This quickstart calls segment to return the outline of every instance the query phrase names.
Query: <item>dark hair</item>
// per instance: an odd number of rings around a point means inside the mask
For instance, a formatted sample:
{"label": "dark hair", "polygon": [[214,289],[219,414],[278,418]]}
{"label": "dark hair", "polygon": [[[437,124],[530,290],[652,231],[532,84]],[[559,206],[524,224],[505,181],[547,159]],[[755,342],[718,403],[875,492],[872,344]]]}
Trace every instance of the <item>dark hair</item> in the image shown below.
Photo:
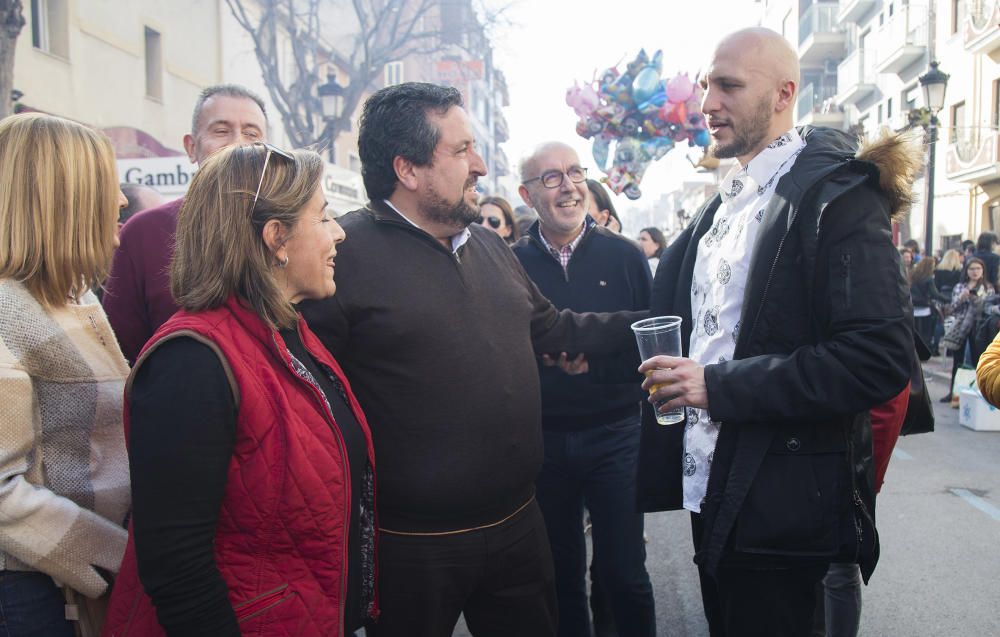
{"label": "dark hair", "polygon": [[961,244],[962,252],[967,252],[970,248],[974,249],[976,244],[972,241],[966,238]]}
{"label": "dark hair", "polygon": [[994,232],[984,232],[979,235],[976,244],[976,251],[990,251],[994,245],[1000,243],[1000,239]]}
{"label": "dark hair", "polygon": [[658,246],[656,251],[653,256],[653,258],[660,258],[666,246],[666,239],[662,232],[657,227],[647,227],[640,230],[640,234],[645,231]]}
{"label": "dark hair", "polygon": [[402,157],[417,166],[427,166],[432,163],[434,151],[440,138],[440,132],[427,116],[430,110],[443,117],[452,106],[463,106],[461,93],[455,88],[426,83],[408,82],[380,89],[366,100],[360,120],[358,145],[364,183],[369,200],[385,199],[392,195],[398,180],[393,165],[395,157]]}
{"label": "dark hair", "polygon": [[128,201],[128,205],[120,210],[119,215],[119,223],[123,223],[137,213],[148,207],[145,200],[140,196],[145,192],[151,192],[158,195],[157,191],[148,186],[131,182],[119,183],[119,188]]}
{"label": "dark hair", "polygon": [[223,96],[249,99],[255,102],[259,107],[267,122],[267,113],[264,102],[260,96],[245,87],[235,84],[219,84],[207,87],[200,94],[195,104],[192,119],[192,134],[196,135],[198,131],[200,117],[206,101],[211,98],[219,95]]}
{"label": "dark hair", "polygon": [[983,274],[980,282],[988,282],[992,284],[993,282],[988,280],[988,270],[984,261],[977,257],[971,257],[966,259],[962,272],[961,283],[965,283],[969,281],[968,270],[972,264],[978,264],[982,267]]}
{"label": "dark hair", "polygon": [[611,217],[615,218],[621,227],[621,220],[607,191],[599,181],[592,179],[587,179],[586,184],[592,195],[599,210],[607,210]]}
{"label": "dark hair", "polygon": [[916,240],[912,239],[908,239],[903,245],[911,250],[914,254],[919,255],[921,252],[919,244]]}
{"label": "dark hair", "polygon": [[521,234],[517,225],[515,222],[513,212],[511,206],[507,200],[498,196],[489,196],[480,200],[479,205],[481,210],[483,205],[490,204],[499,208],[504,216],[505,222],[511,229],[509,236],[505,237],[505,241],[510,244],[518,240]]}

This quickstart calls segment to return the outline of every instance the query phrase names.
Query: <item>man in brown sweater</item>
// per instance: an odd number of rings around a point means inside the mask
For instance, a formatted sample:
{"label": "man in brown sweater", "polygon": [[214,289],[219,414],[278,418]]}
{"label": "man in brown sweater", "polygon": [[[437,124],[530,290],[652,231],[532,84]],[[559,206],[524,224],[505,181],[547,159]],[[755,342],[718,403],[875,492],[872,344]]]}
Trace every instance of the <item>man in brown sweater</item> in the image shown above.
{"label": "man in brown sweater", "polygon": [[374,630],[377,636],[449,637],[461,612],[475,635],[554,636],[555,600],[551,557],[533,486],[542,461],[540,394],[536,354],[586,353],[596,371],[602,358],[634,346],[628,324],[645,313],[581,314],[557,310],[540,293],[501,238],[478,224],[476,181],[486,172],[457,89],[408,82],[378,91],[366,102],[360,128],[359,147],[370,205],[340,219],[348,237],[337,255],[337,296],[302,305],[309,324],[344,367],[372,427],[376,450],[377,500],[381,536],[379,561],[381,617]]}

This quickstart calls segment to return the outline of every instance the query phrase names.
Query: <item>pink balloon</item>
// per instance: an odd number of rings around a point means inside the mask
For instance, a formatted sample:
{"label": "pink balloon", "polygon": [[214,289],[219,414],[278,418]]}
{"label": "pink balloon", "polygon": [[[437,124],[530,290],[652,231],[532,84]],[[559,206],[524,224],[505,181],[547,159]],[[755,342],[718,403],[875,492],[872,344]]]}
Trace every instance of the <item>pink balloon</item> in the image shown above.
{"label": "pink balloon", "polygon": [[692,97],[694,90],[694,84],[691,82],[686,73],[675,76],[666,84],[666,93],[667,97],[670,102],[679,103],[685,102]]}

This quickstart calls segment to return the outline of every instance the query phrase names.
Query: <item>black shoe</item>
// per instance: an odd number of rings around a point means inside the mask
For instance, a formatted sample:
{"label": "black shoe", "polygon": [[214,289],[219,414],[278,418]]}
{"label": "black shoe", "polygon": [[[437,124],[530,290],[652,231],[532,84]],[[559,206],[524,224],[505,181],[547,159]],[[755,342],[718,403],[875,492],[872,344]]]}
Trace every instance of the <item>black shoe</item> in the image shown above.
{"label": "black shoe", "polygon": [[939,400],[940,403],[948,403],[952,401],[952,396],[953,395],[949,394]]}

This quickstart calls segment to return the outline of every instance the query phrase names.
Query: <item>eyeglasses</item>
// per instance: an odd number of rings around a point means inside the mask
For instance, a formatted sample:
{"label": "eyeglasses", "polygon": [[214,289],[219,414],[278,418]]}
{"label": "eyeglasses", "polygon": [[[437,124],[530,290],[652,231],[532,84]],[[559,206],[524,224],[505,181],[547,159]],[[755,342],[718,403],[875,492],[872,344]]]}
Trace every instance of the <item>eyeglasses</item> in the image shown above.
{"label": "eyeglasses", "polygon": [[565,176],[573,183],[583,183],[587,178],[587,169],[575,166],[565,172],[557,170],[548,171],[537,177],[525,180],[521,184],[527,184],[533,181],[539,180],[544,187],[552,189],[560,187],[563,183]]}
{"label": "eyeglasses", "polygon": [[481,222],[487,224],[494,229],[499,229],[502,224],[502,220],[498,217],[492,216],[483,217]]}
{"label": "eyeglasses", "polygon": [[266,150],[265,159],[260,177],[251,208],[251,215],[253,214],[263,182],[271,155],[275,154],[294,163],[294,157],[292,154],[266,142],[255,142],[252,146],[263,146]]}

